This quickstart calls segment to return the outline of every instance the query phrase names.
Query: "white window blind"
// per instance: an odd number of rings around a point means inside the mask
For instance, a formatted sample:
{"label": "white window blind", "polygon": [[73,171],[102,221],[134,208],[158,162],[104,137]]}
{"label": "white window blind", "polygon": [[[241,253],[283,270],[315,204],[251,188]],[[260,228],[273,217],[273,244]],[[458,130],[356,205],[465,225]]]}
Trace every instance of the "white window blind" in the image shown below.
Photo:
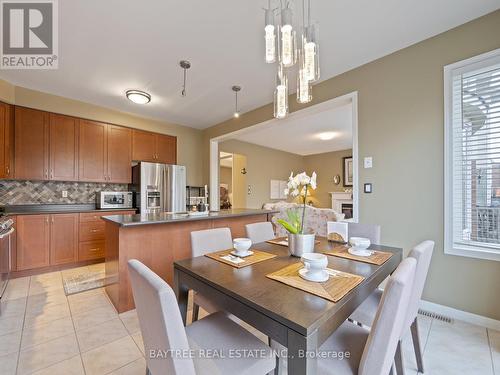
{"label": "white window blind", "polygon": [[447,201],[445,220],[445,251],[453,254],[500,260],[500,56],[494,56],[490,53],[483,58],[479,57],[463,63],[458,63],[445,70],[447,101],[447,117],[445,133],[447,146],[445,161],[446,178],[445,197]]}

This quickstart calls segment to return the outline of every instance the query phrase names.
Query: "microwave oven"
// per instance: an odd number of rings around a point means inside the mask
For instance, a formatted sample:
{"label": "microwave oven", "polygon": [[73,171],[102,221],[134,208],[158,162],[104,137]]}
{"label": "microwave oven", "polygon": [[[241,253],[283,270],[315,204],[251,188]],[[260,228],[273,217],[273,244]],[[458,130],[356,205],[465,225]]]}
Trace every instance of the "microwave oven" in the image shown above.
{"label": "microwave oven", "polygon": [[96,194],[96,204],[98,209],[105,209],[128,208],[133,208],[132,197],[132,192],[123,192],[105,191],[101,191]]}

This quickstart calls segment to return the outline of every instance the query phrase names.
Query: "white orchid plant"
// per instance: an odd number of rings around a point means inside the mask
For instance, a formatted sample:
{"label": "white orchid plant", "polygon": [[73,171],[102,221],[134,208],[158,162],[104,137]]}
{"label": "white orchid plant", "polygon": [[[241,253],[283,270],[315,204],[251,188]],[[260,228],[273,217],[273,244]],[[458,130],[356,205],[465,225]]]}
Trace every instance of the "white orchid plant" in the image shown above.
{"label": "white orchid plant", "polygon": [[287,187],[284,192],[286,196],[296,197],[300,195],[304,197],[302,208],[302,214],[300,218],[298,210],[293,210],[291,209],[287,211],[288,220],[278,219],[277,222],[283,226],[287,231],[293,234],[304,234],[305,225],[306,199],[309,190],[315,190],[317,186],[316,181],[317,176],[315,171],[310,177],[304,172],[297,174],[294,176],[292,171],[288,180]]}

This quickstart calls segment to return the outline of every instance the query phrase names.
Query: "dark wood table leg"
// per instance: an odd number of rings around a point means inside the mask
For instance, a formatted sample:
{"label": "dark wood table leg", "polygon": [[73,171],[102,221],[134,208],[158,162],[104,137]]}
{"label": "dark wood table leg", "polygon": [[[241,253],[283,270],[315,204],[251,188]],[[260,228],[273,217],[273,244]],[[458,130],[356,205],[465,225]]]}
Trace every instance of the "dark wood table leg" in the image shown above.
{"label": "dark wood table leg", "polygon": [[182,284],[181,280],[181,271],[180,271],[174,267],[174,291],[176,295],[182,319],[185,326],[187,325],[187,320],[188,300],[189,290],[186,286]]}
{"label": "dark wood table leg", "polygon": [[287,365],[288,375],[317,375],[317,363],[316,352],[318,348],[317,332],[314,333],[306,337],[292,330],[288,330],[288,358]]}

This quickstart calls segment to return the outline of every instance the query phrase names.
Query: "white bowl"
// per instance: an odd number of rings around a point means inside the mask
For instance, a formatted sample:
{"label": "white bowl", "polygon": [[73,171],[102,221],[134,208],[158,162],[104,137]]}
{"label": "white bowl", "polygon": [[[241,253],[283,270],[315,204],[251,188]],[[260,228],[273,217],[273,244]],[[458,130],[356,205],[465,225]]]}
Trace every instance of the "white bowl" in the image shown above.
{"label": "white bowl", "polygon": [[368,238],[358,237],[350,237],[349,239],[349,243],[354,247],[358,249],[365,249],[369,247],[371,243],[369,239]]}
{"label": "white bowl", "polygon": [[249,248],[251,247],[252,243],[252,241],[248,238],[235,238],[233,241],[233,247],[236,251],[238,253],[246,253]]}

